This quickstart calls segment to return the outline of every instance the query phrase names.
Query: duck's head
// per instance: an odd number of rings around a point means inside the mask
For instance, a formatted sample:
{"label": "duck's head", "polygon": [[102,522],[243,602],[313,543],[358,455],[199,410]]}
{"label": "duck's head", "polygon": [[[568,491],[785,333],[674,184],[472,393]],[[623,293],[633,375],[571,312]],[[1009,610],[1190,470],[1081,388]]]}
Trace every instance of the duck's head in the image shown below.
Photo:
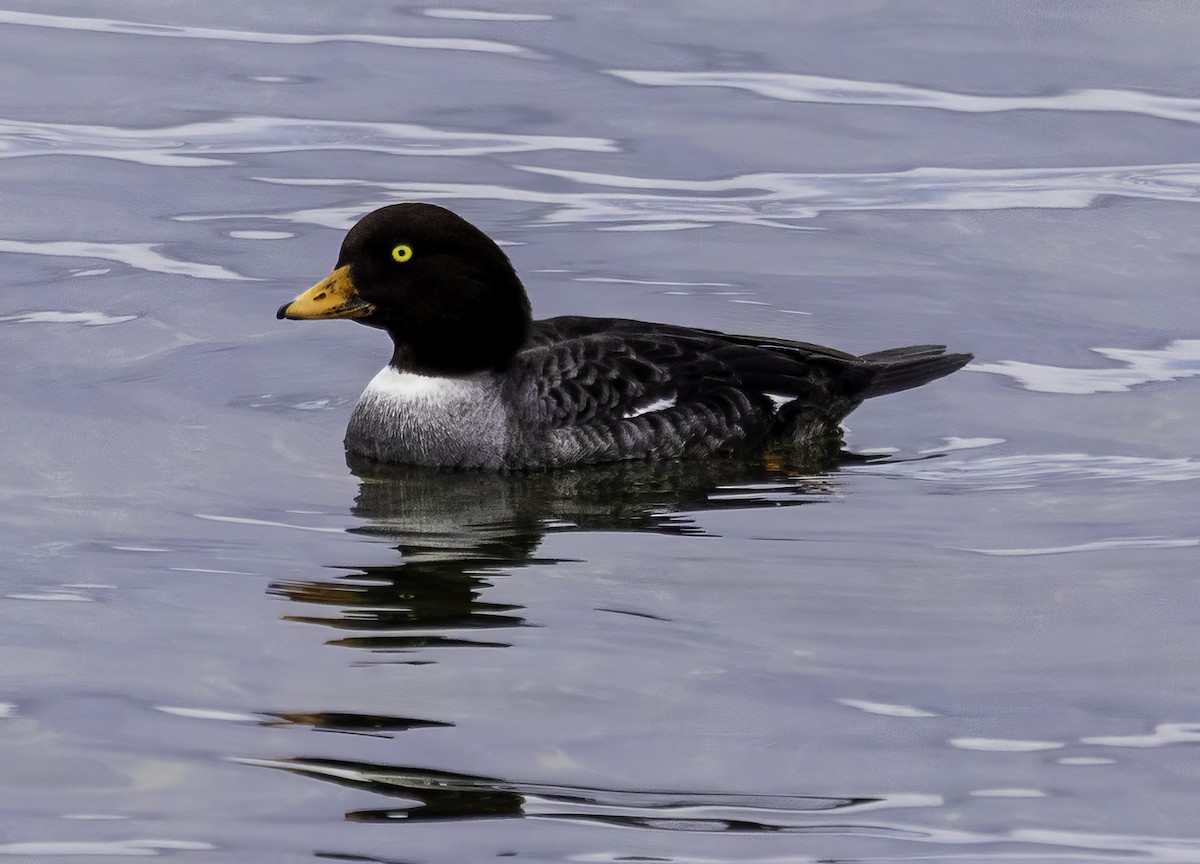
{"label": "duck's head", "polygon": [[507,256],[488,236],[449,210],[429,204],[406,203],[383,207],[363,217],[345,236],[336,266],[326,278],[279,309],[277,318],[304,319],[350,318],[387,331],[395,342],[394,366],[409,371],[440,375],[464,374],[503,367],[524,342],[531,321],[528,297]]}

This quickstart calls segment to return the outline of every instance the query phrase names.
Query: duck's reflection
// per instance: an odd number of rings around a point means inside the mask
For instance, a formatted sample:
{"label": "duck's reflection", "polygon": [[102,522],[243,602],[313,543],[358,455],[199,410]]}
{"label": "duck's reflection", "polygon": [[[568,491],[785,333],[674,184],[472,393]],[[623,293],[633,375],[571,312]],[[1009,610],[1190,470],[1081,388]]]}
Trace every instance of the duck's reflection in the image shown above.
{"label": "duck's reflection", "polygon": [[376,737],[391,738],[398,732],[424,728],[440,728],[453,727],[452,723],[415,718],[345,712],[271,712],[263,715],[269,719],[262,720],[261,725],[268,727],[304,726],[316,731],[363,735]]}
{"label": "duck's reflection", "polygon": [[[439,652],[420,650],[446,646],[506,647],[509,628],[532,626],[519,605],[484,600],[496,574],[559,561],[537,553],[547,534],[574,530],[705,535],[696,515],[704,511],[793,506],[828,499],[836,481],[827,469],[850,458],[835,448],[823,458],[802,463],[777,458],[619,465],[548,473],[506,475],[442,471],[351,462],[361,484],[353,512],[365,521],[356,531],[394,543],[400,560],[385,566],[339,567],[343,572],[325,579],[276,582],[270,590],[310,610],[287,616],[292,620],[323,624],[338,632],[332,643],[366,649],[373,655],[390,654],[410,663],[432,663]],[[376,793],[384,806],[347,812],[348,820],[376,822],[517,818],[565,819],[640,828],[724,832],[775,832],[843,830],[820,815],[911,804],[879,798],[755,795],[556,786],[394,764],[300,756],[288,759],[243,759],[239,761]],[[386,738],[403,729],[453,723],[341,713],[271,715],[285,723]]]}
{"label": "duck's reflection", "polygon": [[[871,836],[905,836],[911,832],[880,825],[846,825],[844,818],[864,811],[933,805],[932,796],[910,795],[855,797],[604,789],[523,782],[457,773],[320,758],[296,758],[279,760],[237,759],[242,763],[278,769],[347,787],[371,791],[395,802],[391,807],[347,812],[350,821],[375,822],[459,820],[510,818],[560,819],[649,829],[725,833],[859,833]],[[827,814],[836,814],[838,818],[830,822]]]}
{"label": "duck's reflection", "polygon": [[328,607],[328,612],[304,612],[287,616],[288,620],[324,624],[340,632],[332,644],[402,654],[438,647],[508,647],[503,630],[530,625],[517,605],[481,600],[492,574],[515,568],[559,563],[536,553],[546,533],[576,530],[704,534],[693,518],[698,511],[798,505],[828,497],[833,483],[823,472],[847,456],[831,446],[801,465],[778,457],[658,463],[629,463],[566,471],[507,475],[392,466],[352,459],[349,465],[362,483],[353,512],[367,522],[355,531],[392,540],[401,556],[398,564],[339,568],[347,571],[330,579],[282,581],[271,584],[271,592],[307,606]]}

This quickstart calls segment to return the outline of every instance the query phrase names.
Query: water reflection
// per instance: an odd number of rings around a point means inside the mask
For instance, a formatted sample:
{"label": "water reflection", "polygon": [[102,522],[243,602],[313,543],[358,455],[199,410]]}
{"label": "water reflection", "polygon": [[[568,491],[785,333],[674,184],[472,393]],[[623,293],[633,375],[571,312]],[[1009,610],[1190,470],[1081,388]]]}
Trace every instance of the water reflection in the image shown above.
{"label": "water reflection", "polygon": [[[330,567],[337,575],[274,582],[268,590],[301,606],[286,619],[326,626],[337,634],[328,643],[392,657],[359,662],[434,663],[435,648],[509,648],[511,628],[539,626],[524,615],[520,605],[486,599],[495,576],[519,568],[557,565],[561,560],[538,552],[549,533],[579,531],[705,535],[693,516],[700,511],[790,506],[827,499],[835,487],[829,469],[847,461],[866,461],[842,452],[839,439],[822,442],[804,451],[757,458],[599,466],[567,471],[505,475],[383,465],[350,457],[349,465],[361,482],[353,513],[365,521],[355,532],[393,542],[400,558],[395,564]],[[387,805],[345,814],[352,821],[376,822],[537,817],[656,829],[710,832],[824,832],[834,826],[813,819],[813,814],[902,806],[933,806],[937,802],[909,800],[913,796],[861,798],[662,792],[557,786],[403,766],[298,756],[288,759],[238,759],[246,763],[385,795]],[[389,737],[405,729],[454,724],[344,713],[271,714],[272,722],[308,725],[314,729]],[[855,832],[892,834],[898,829],[857,825]]]}
{"label": "water reflection", "polygon": [[451,727],[455,724],[424,719],[342,712],[293,712],[289,713],[273,713],[265,715],[273,719],[261,723],[268,727],[306,726],[316,731],[326,731],[386,738],[394,737],[392,733],[419,728],[440,728]]}
{"label": "water reflection", "polygon": [[[827,441],[798,456],[643,464],[635,463],[556,472],[504,475],[383,465],[351,457],[350,466],[361,482],[353,513],[367,522],[355,532],[395,541],[401,560],[388,565],[331,566],[342,574],[325,578],[276,581],[268,588],[274,594],[319,610],[291,612],[286,620],[326,625],[339,633],[329,644],[407,655],[430,648],[465,647],[509,647],[504,630],[531,625],[518,605],[484,600],[492,575],[515,568],[557,564],[559,559],[536,554],[547,533],[577,530],[650,532],[693,535],[705,533],[689,515],[702,510],[790,506],[824,499],[834,486],[823,470],[854,457],[840,451],[840,441]],[[433,662],[423,656],[401,660],[407,663]]]}
{"label": "water reflection", "polygon": [[514,818],[565,819],[634,828],[699,832],[785,832],[855,834],[861,836],[919,837],[920,833],[900,827],[864,824],[851,825],[814,817],[833,812],[841,816],[872,810],[941,805],[940,797],[911,794],[867,797],[710,793],[667,791],[631,791],[520,782],[458,773],[330,759],[298,758],[279,760],[238,759],[241,763],[279,769],[300,775],[403,800],[398,807],[351,811],[345,815],[350,821],[373,822]]}

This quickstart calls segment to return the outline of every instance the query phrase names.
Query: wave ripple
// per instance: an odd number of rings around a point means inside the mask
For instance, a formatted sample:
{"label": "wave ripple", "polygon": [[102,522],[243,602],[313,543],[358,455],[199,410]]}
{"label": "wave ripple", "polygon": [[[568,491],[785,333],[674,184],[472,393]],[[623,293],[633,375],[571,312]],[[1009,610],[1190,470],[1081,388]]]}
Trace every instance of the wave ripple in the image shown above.
{"label": "wave ripple", "polygon": [[443,131],[414,124],[303,119],[267,116],[240,116],[199,123],[147,129],[130,129],[99,125],[59,124],[0,119],[0,158],[70,155],[106,158],[156,166],[185,167],[228,165],[230,160],[215,157],[231,154],[275,153],[338,150],[385,153],[400,156],[447,156],[470,157],[506,153],[557,150],[614,153],[619,149],[610,139],[568,136]]}
{"label": "wave ripple", "polygon": [[1056,94],[1027,96],[966,94],[886,82],[878,82],[789,73],[740,71],[683,72],[644,70],[610,70],[609,74],[635,84],[664,87],[700,87],[738,89],[776,100],[817,104],[861,105],[919,108],[968,113],[986,113],[1031,110],[1081,112],[1119,112],[1192,123],[1200,123],[1200,99],[1159,95],[1142,91],[1114,89],[1079,89]]}
{"label": "wave ripple", "polygon": [[[543,224],[610,223],[613,230],[672,230],[734,224],[793,229],[827,212],[897,210],[991,210],[1025,208],[1087,208],[1106,197],[1200,203],[1200,162],[1134,166],[992,169],[922,168],[893,172],[863,173],[757,173],[710,180],[676,180],[636,177],[529,166],[514,167],[549,179],[544,189],[479,183],[403,182],[324,178],[260,178],[267,182],[287,185],[376,188],[384,193],[381,199],[356,205],[355,214],[394,201],[484,200],[544,205]],[[347,209],[311,210],[282,216],[301,222],[345,228]],[[596,188],[563,190],[563,184]]]}

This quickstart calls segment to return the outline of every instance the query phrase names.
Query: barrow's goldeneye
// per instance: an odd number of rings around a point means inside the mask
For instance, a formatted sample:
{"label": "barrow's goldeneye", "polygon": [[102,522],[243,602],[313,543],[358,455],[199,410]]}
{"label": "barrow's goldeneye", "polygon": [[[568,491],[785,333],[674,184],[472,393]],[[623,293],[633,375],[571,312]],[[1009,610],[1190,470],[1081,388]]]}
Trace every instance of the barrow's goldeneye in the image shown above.
{"label": "barrow's goldeneye", "polygon": [[279,319],[349,318],[387,331],[395,346],[390,363],[368,384],[350,418],[345,444],[350,453],[389,463],[503,470],[535,469],[637,459],[700,457],[796,444],[837,432],[839,422],[865,399],[912,388],[954,372],[972,359],[971,354],[947,354],[943,345],[909,346],[857,356],[810,344],[631,320],[569,316],[533,321],[526,292],[505,253],[484,233],[447,209],[420,202],[383,207],[363,217],[345,236],[335,269],[328,277],[278,310]]}

